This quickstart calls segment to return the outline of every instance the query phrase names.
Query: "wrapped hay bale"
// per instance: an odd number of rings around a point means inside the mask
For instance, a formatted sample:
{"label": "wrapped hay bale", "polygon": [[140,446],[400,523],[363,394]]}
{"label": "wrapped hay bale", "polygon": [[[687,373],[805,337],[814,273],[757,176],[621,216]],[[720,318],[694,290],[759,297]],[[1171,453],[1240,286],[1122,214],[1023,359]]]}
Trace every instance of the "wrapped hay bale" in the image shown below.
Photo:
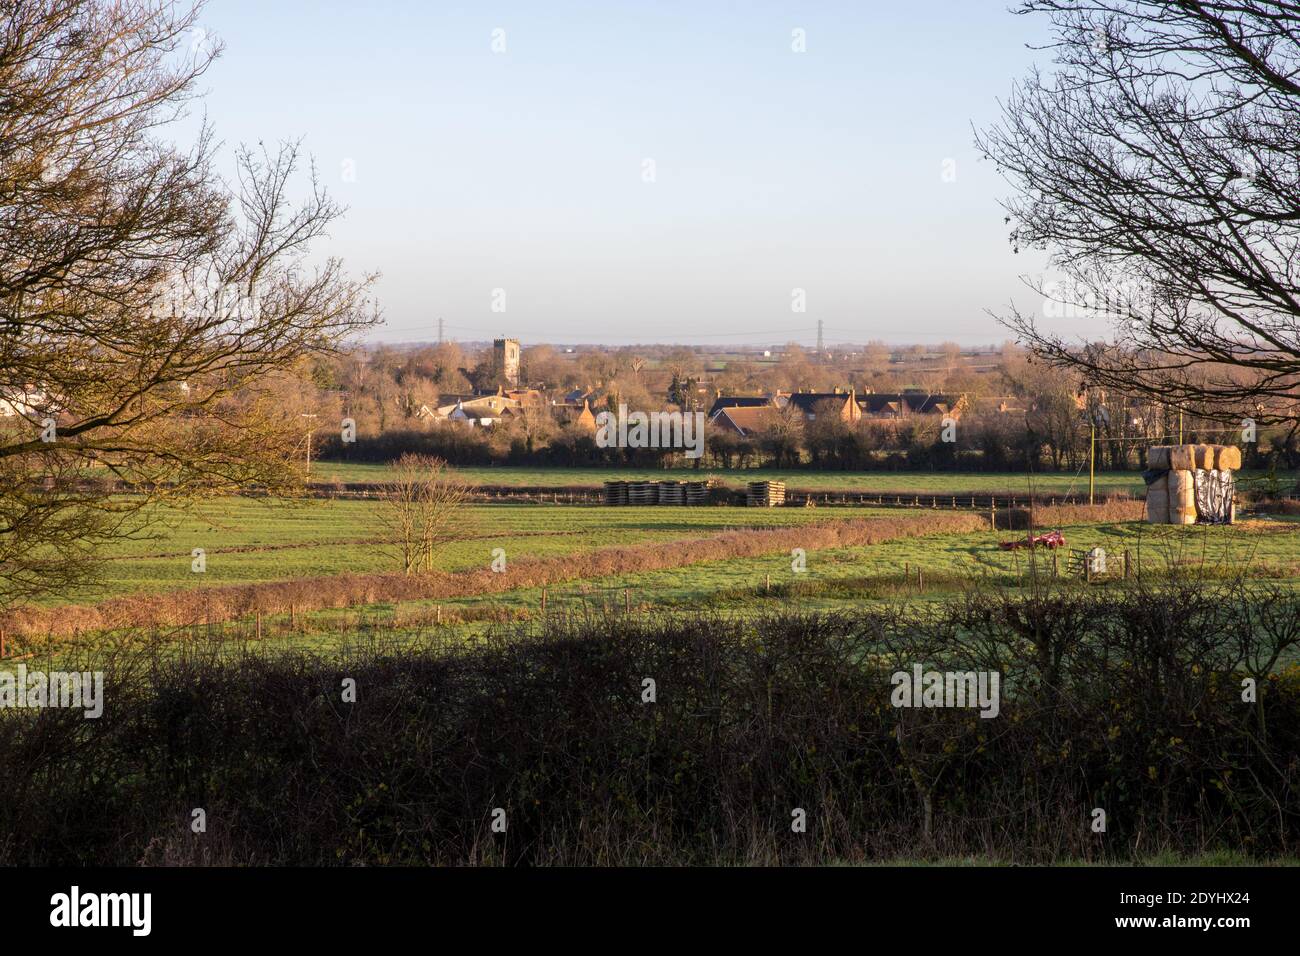
{"label": "wrapped hay bale", "polygon": [[1168,484],[1168,473],[1155,480],[1147,486],[1146,513],[1147,522],[1153,524],[1168,524],[1170,515]]}
{"label": "wrapped hay bale", "polygon": [[1235,446],[1218,446],[1218,452],[1216,466],[1218,470],[1229,471],[1240,470],[1242,459],[1240,448]]}
{"label": "wrapped hay bale", "polygon": [[1171,469],[1170,458],[1171,446],[1165,445],[1149,447],[1147,454],[1147,466],[1149,469],[1164,470]]}
{"label": "wrapped hay bale", "polygon": [[1215,470],[1197,473],[1196,488],[1197,523],[1224,524],[1232,524],[1235,518],[1235,480],[1232,470]]}
{"label": "wrapped hay bale", "polygon": [[1195,453],[1196,469],[1205,470],[1213,470],[1216,466],[1216,454],[1218,446],[1207,444],[1199,444],[1195,446]]}
{"label": "wrapped hay bale", "polygon": [[1194,474],[1192,470],[1172,470],[1168,477],[1168,500],[1169,524],[1195,524],[1197,517]]}
{"label": "wrapped hay bale", "polygon": [[1177,471],[1192,471],[1197,468],[1196,459],[1196,445],[1177,445],[1171,446],[1170,457],[1170,469]]}

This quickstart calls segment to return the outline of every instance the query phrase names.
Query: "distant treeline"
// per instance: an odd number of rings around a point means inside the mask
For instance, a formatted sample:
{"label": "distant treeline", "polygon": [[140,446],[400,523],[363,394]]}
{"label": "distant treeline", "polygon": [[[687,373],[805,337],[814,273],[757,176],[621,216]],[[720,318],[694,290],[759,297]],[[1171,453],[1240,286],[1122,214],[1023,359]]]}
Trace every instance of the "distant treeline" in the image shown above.
{"label": "distant treeline", "polygon": [[[894,423],[867,421],[852,424],[835,421],[782,426],[746,438],[719,427],[706,427],[704,456],[691,460],[681,450],[599,448],[592,432],[571,426],[537,435],[507,421],[491,427],[469,427],[460,422],[444,422],[357,435],[355,442],[343,443],[338,435],[327,436],[320,446],[320,458],[339,461],[389,462],[408,452],[434,455],[460,466],[518,465],[523,466],[746,469],[760,467],[819,470],[880,471],[926,470],[959,472],[1074,471],[1087,466],[1087,438],[1059,449],[1045,435],[1027,426],[1023,416],[994,415],[963,417],[956,425],[956,442],[943,442],[942,425],[931,416]],[[1300,466],[1300,452],[1295,436],[1261,431],[1258,444],[1243,446],[1244,468],[1289,470]],[[1144,442],[1130,441],[1117,448],[1116,443],[1098,444],[1097,470],[1128,470],[1144,468]],[[1222,441],[1221,432],[1186,430],[1186,442]]]}

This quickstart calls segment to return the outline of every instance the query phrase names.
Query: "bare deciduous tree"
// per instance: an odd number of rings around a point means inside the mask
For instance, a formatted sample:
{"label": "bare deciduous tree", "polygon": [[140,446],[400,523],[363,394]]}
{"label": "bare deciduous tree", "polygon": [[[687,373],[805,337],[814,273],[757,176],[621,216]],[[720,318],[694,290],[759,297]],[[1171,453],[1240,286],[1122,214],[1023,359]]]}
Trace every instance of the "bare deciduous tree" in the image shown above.
{"label": "bare deciduous tree", "polygon": [[429,456],[408,453],[401,456],[393,466],[393,476],[385,488],[383,520],[387,538],[406,575],[434,571],[436,553],[442,546],[467,534],[468,526],[463,506],[468,496],[468,489],[443,460]]}
{"label": "bare deciduous tree", "polygon": [[[170,145],[160,133],[181,114],[221,46],[198,26],[199,8],[149,0],[23,0],[0,4],[0,392],[9,413],[0,423],[0,604],[73,584],[89,570],[92,546],[129,532],[128,513],[143,515],[154,501],[248,486],[285,487],[293,482],[302,423],[285,413],[261,384],[270,373],[292,370],[304,356],[333,349],[351,332],[377,321],[366,278],[350,280],[333,258],[308,265],[306,253],[341,212],[302,163],[296,145],[238,150],[236,180],[228,185],[214,170],[214,144],[206,128],[188,152]],[[127,481],[138,494],[126,502],[96,477]],[[306,202],[295,206],[288,196],[305,172]]]}
{"label": "bare deciduous tree", "polygon": [[1016,86],[999,123],[978,138],[978,145],[1017,190],[1007,205],[1014,246],[1045,249],[1066,281],[1050,287],[1030,281],[1045,301],[1109,317],[1117,329],[1113,343],[1074,344],[1045,329],[1033,312],[1014,310],[1004,319],[1036,352],[1055,365],[1082,371],[1090,382],[1135,392],[1226,420],[1247,412],[1262,422],[1296,422],[1300,351],[1300,8],[1291,3],[1245,0],[1025,0],[1019,12],[1046,14],[1054,27],[1056,69],[1050,77],[1035,72]]}

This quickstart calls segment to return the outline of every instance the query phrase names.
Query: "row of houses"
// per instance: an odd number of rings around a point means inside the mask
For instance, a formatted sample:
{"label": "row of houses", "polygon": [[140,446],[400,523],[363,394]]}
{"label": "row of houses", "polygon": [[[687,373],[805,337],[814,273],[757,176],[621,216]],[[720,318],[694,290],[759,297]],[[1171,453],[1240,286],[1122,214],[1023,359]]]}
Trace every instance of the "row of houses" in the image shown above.
{"label": "row of houses", "polygon": [[718,396],[708,414],[710,425],[731,431],[742,437],[749,437],[789,416],[792,408],[804,422],[816,421],[819,416],[833,416],[847,423],[856,423],[864,419],[888,421],[918,416],[958,419],[969,405],[966,395],[946,395],[921,392],[883,393],[867,392],[859,396],[854,389],[846,391],[837,388],[832,392],[782,392],[761,396]]}
{"label": "row of houses", "polygon": [[548,398],[547,393],[537,388],[499,388],[495,392],[443,395],[437,406],[422,405],[417,413],[417,418],[424,421],[445,421],[463,423],[471,427],[488,427],[525,415],[547,413],[560,424],[572,424],[596,432],[595,415],[590,406],[591,392],[578,390],[559,398]]}
{"label": "row of houses", "polygon": [[[707,414],[710,425],[748,438],[795,412],[797,419],[809,422],[830,414],[849,424],[865,419],[885,421],[915,416],[958,418],[970,406],[966,396],[907,391],[900,393],[878,393],[836,389],[831,392],[802,391],[751,396],[716,396]],[[544,389],[528,387],[498,388],[494,391],[443,395],[436,405],[420,405],[416,417],[423,422],[451,422],[473,427],[489,427],[531,414],[546,414],[559,425],[574,425],[594,433],[597,427],[593,402],[599,409],[605,407],[606,398],[599,389],[579,388],[554,397]],[[48,395],[31,385],[21,389],[0,389],[0,417],[32,416],[39,410],[51,407]],[[997,410],[1008,411],[1005,402]]]}
{"label": "row of houses", "polygon": [[[711,425],[748,437],[794,412],[805,421],[815,421],[819,416],[833,415],[850,424],[866,419],[886,421],[915,416],[959,418],[969,405],[966,396],[917,392],[857,394],[855,390],[835,390],[831,392],[781,392],[758,396],[716,396],[707,416]],[[574,424],[594,432],[597,424],[591,403],[604,404],[596,389],[576,389],[556,398],[539,388],[498,388],[494,392],[443,396],[436,406],[422,405],[416,416],[422,420],[464,423],[471,427],[488,427],[533,413],[546,412],[560,424]]]}

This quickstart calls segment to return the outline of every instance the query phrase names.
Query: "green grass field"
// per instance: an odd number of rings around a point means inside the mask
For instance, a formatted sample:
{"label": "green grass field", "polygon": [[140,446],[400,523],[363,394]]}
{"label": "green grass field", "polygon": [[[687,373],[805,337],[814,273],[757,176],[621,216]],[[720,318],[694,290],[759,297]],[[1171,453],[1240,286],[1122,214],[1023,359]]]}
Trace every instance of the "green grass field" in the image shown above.
{"label": "green grass field", "polygon": [[[1029,552],[1001,550],[999,543],[1014,535],[993,531],[971,534],[939,535],[893,541],[869,546],[808,552],[804,572],[794,572],[789,554],[705,562],[665,570],[590,580],[548,589],[549,606],[580,610],[608,606],[666,607],[689,612],[704,607],[741,613],[796,605],[805,610],[849,610],[865,603],[939,600],[970,587],[1026,588],[1034,571],[1046,577],[1053,571],[1051,551],[1037,550],[1031,570]],[[1213,580],[1240,574],[1300,587],[1300,524],[1152,528],[1140,523],[1104,525],[1076,525],[1063,527],[1068,546],[1057,553],[1057,572],[1064,578],[1070,550],[1103,547],[1109,556],[1108,570],[1117,579],[1122,576],[1124,551],[1129,551],[1131,572],[1163,577],[1171,573],[1198,574]],[[540,605],[541,589],[525,588],[486,598],[470,598],[438,602],[462,610],[487,603],[511,613],[533,613]],[[921,573],[924,589],[916,589],[917,571]]]}
{"label": "green grass field", "polygon": [[[759,469],[739,471],[680,469],[648,469],[491,467],[459,467],[454,470],[469,483],[480,485],[525,486],[545,487],[583,485],[597,487],[607,480],[697,480],[712,476],[737,487],[754,480],[784,480],[789,487],[819,490],[860,490],[864,492],[964,493],[985,491],[1024,494],[1032,490],[1038,493],[1087,493],[1088,473],[997,473],[957,474],[941,472],[889,471],[844,472]],[[388,465],[332,462],[313,462],[312,481],[382,482],[390,470]],[[1139,496],[1145,488],[1139,472],[1103,472],[1097,474],[1096,487],[1103,491],[1125,491]]]}
{"label": "green grass field", "polygon": [[[118,543],[105,554],[97,584],[77,595],[47,598],[43,603],[92,602],[123,594],[353,572],[384,572],[400,568],[391,548],[383,543],[382,504],[376,501],[313,499],[290,501],[230,497],[201,502],[191,511],[162,511],[148,538]],[[695,507],[607,508],[558,505],[495,504],[466,506],[461,531],[464,537],[442,550],[440,566],[452,571],[488,566],[494,548],[504,548],[508,560],[577,554],[599,548],[704,536],[732,529],[773,527],[885,513],[878,509],[852,507],[832,509],[752,509]],[[192,571],[192,551],[198,547],[206,553],[206,571]]]}
{"label": "green grass field", "polygon": [[[865,547],[824,550],[808,554],[806,571],[796,574],[787,555],[701,564],[597,583],[635,589],[654,602],[692,607],[705,600],[712,606],[750,607],[755,600],[779,604],[794,598],[807,608],[842,609],[855,603],[937,598],[970,586],[1023,586],[1031,573],[1030,552],[1001,550],[999,543],[1012,535],[992,532],[904,539]],[[1165,574],[1172,568],[1217,578],[1248,571],[1251,575],[1300,584],[1300,527],[1271,533],[1245,527],[1162,528],[1154,535],[1148,525],[1136,524],[1065,526],[1067,548],[1057,552],[1057,571],[1064,573],[1069,550],[1102,547],[1109,556],[1108,572],[1122,573],[1123,552],[1129,551],[1131,572],[1137,574],[1139,559],[1144,573]],[[1052,571],[1052,553],[1040,549],[1034,553],[1035,570],[1045,575]],[[913,582],[920,571],[926,588],[918,593]],[[772,596],[764,597],[770,583]]]}
{"label": "green grass field", "polygon": [[[605,604],[692,611],[703,607],[740,613],[791,606],[822,610],[849,610],[864,603],[932,601],[970,587],[1024,587],[1031,569],[1028,552],[1001,550],[999,542],[1016,536],[1016,532],[990,531],[907,538],[864,547],[808,551],[806,572],[794,572],[789,554],[702,562],[640,574],[563,582],[548,589],[551,609],[595,608]],[[397,558],[382,540],[382,504],[374,501],[311,499],[288,502],[243,498],[222,498],[200,503],[191,511],[161,513],[152,538],[119,543],[106,555],[98,582],[81,593],[48,598],[43,604],[92,603],[121,595],[339,574],[398,570]],[[787,509],[703,508],[614,508],[557,505],[493,504],[466,506],[461,539],[442,549],[440,567],[452,571],[485,568],[499,546],[511,560],[579,555],[594,549],[668,542],[746,528],[786,527],[853,518],[925,517],[927,510],[860,508]],[[1058,570],[1064,573],[1069,550],[1103,546],[1111,557],[1111,571],[1122,571],[1122,553],[1129,551],[1132,571],[1161,575],[1175,568],[1219,578],[1242,572],[1294,586],[1300,583],[1300,522],[1266,519],[1229,527],[1152,527],[1139,523],[1066,526],[1067,548],[1057,553]],[[540,609],[540,588],[520,588],[485,596],[374,605],[359,612],[326,610],[308,613],[305,634],[284,635],[288,643],[325,650],[347,638],[338,620],[392,617],[405,609],[411,621],[436,602],[466,620],[453,628],[468,640],[485,631],[492,616],[531,617]],[[190,568],[195,547],[206,552],[206,572],[196,573]],[[1036,569],[1045,574],[1052,569],[1050,553],[1038,551]]]}

